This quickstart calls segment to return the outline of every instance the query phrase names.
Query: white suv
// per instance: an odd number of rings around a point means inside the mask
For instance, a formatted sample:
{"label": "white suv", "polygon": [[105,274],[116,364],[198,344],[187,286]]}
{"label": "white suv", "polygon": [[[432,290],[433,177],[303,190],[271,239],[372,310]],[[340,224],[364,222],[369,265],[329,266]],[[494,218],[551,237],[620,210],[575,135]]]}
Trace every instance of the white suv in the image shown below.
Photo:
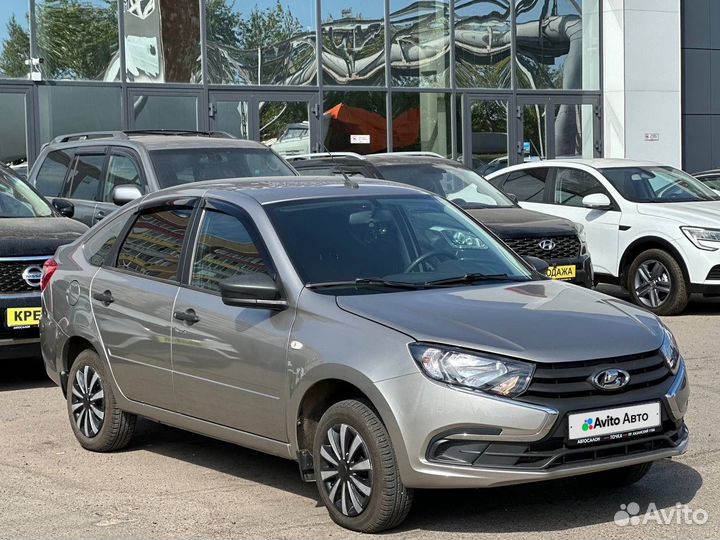
{"label": "white suv", "polygon": [[489,175],[487,179],[501,190],[516,196],[522,207],[569,219],[583,225],[595,272],[596,281],[619,284],[628,290],[633,302],[661,315],[677,314],[686,307],[690,293],[720,294],[720,196],[691,176],[674,168],[649,162],[608,159],[587,160],[552,160],[509,167]]}

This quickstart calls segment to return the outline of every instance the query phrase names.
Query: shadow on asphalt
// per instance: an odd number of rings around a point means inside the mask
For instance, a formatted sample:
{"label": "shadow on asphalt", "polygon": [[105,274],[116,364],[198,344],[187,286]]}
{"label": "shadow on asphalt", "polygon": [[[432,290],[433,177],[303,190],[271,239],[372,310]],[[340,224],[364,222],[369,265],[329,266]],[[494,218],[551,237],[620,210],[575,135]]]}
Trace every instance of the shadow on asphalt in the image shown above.
{"label": "shadow on asphalt", "polygon": [[4,368],[2,376],[0,378],[0,392],[5,391],[52,387],[55,386],[46,373],[43,362],[41,358],[18,358],[20,359],[3,360]]}

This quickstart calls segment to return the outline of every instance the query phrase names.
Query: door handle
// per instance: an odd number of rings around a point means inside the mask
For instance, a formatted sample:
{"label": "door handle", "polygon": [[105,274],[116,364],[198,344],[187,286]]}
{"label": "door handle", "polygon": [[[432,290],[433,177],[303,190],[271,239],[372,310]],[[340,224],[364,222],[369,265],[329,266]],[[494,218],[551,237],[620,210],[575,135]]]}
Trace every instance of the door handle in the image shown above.
{"label": "door handle", "polygon": [[102,303],[106,307],[115,301],[114,300],[111,291],[107,290],[102,293],[98,293],[96,292],[92,294],[92,298]]}
{"label": "door handle", "polygon": [[175,311],[173,315],[175,319],[185,322],[190,325],[199,322],[200,318],[192,308],[190,308],[185,311]]}

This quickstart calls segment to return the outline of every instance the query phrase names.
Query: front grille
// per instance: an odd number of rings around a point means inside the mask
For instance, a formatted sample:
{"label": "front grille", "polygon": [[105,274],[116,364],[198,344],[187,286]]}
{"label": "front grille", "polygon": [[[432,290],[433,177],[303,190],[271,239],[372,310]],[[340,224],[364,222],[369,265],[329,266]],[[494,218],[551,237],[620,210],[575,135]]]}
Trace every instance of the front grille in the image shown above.
{"label": "front grille", "polygon": [[7,293],[30,292],[38,291],[40,287],[29,285],[22,276],[23,272],[29,267],[34,266],[41,268],[45,260],[24,260],[14,261],[0,261],[0,293]]}
{"label": "front grille", "polygon": [[706,279],[709,280],[720,280],[720,265],[717,265],[712,268],[708,274]]}
{"label": "front grille", "polygon": [[[580,256],[581,246],[580,241],[576,235],[567,235],[565,236],[533,237],[515,238],[510,238],[504,239],[505,243],[521,256],[532,256],[544,259],[571,259]],[[548,240],[555,244],[553,248],[549,250],[541,248],[540,244]]]}
{"label": "front grille", "polygon": [[[555,399],[572,398],[590,396],[606,396],[610,394],[623,394],[630,391],[651,387],[662,384],[672,375],[664,359],[658,351],[609,359],[603,359],[578,362],[537,364],[533,378],[529,387],[523,397],[537,397]],[[630,383],[619,391],[610,392],[597,389],[591,382],[592,376],[599,371],[608,368],[622,369],[630,373]]]}

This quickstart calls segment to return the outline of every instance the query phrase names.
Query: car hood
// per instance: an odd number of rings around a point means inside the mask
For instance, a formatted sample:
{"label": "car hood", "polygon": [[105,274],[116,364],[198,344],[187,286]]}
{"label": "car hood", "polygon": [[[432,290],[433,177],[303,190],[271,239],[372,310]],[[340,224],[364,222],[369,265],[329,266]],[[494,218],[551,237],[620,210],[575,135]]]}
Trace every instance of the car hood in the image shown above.
{"label": "car hood", "polygon": [[22,257],[52,255],[59,246],[72,242],[87,230],[87,226],[77,221],[63,217],[46,217],[42,218],[0,218],[0,257]]}
{"label": "car hood", "polygon": [[485,225],[502,238],[527,237],[537,237],[575,235],[576,229],[572,221],[518,207],[509,208],[487,208],[477,209],[467,208],[463,210]]}
{"label": "car hood", "polygon": [[702,201],[704,202],[646,203],[637,203],[638,213],[658,218],[672,220],[681,225],[696,226],[703,226],[717,228],[720,221],[720,201]]}
{"label": "car hood", "polygon": [[662,342],[662,331],[659,320],[652,314],[623,301],[572,285],[548,280],[518,283],[486,284],[465,287],[337,297],[337,304],[344,310],[402,332],[418,341],[441,343],[500,354],[538,362],[567,362],[606,358],[649,352],[658,349]]}

